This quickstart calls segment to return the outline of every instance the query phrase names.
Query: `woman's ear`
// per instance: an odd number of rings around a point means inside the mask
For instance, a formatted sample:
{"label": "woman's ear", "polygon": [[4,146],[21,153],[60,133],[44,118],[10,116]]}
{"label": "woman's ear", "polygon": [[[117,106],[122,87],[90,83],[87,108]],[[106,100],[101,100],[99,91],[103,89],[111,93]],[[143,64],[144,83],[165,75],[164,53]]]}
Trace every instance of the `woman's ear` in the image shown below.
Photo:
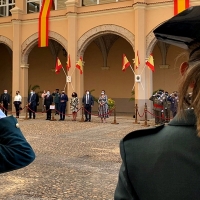
{"label": "woman's ear", "polygon": [[188,68],[188,62],[183,62],[180,67],[180,70],[182,77]]}

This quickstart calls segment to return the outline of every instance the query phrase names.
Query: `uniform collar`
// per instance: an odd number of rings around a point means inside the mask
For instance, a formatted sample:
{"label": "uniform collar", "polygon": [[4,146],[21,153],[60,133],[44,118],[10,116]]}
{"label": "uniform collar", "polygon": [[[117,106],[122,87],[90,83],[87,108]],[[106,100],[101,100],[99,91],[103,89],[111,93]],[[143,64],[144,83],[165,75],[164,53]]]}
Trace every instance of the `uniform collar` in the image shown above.
{"label": "uniform collar", "polygon": [[178,117],[177,116],[172,119],[174,120],[170,121],[171,122],[167,125],[176,126],[192,126],[196,125],[196,117],[194,113],[194,110],[192,109],[187,109],[189,110],[185,110],[185,119],[178,119]]}

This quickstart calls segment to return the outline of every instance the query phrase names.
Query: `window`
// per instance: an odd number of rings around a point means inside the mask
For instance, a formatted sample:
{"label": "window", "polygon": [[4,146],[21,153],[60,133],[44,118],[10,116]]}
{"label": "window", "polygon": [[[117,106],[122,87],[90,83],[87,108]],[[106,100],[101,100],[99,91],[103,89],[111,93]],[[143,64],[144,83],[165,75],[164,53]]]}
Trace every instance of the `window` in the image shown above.
{"label": "window", "polygon": [[[43,0],[27,0],[27,13],[31,13],[40,12],[40,11],[42,4]],[[57,8],[57,0],[53,0],[52,3],[52,9],[50,10],[56,10]]]}
{"label": "window", "polygon": [[15,7],[15,0],[0,0],[0,17],[11,16],[11,14],[10,10]]}

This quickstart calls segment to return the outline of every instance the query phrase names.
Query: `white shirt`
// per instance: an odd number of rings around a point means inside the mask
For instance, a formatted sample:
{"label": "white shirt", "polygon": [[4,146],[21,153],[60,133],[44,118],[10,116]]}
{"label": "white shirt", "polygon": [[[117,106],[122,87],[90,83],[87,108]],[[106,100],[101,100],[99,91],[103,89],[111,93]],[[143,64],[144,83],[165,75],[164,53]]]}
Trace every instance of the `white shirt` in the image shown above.
{"label": "white shirt", "polygon": [[14,101],[20,101],[21,103],[22,99],[21,95],[17,94],[19,95],[17,95],[14,97]]}

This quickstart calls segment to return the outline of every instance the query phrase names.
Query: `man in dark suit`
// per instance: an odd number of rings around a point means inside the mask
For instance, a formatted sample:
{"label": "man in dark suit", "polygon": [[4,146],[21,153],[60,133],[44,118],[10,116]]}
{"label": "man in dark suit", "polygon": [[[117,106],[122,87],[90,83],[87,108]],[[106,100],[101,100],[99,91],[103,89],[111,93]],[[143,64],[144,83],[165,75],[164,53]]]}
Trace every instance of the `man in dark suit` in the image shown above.
{"label": "man in dark suit", "polygon": [[52,105],[53,101],[53,97],[54,96],[50,95],[50,91],[47,91],[44,101],[44,105],[46,109],[46,112],[47,116],[46,120],[51,120],[51,112],[50,105]]}
{"label": "man in dark suit", "polygon": [[3,107],[2,110],[5,114],[7,116],[8,107],[10,104],[10,95],[8,94],[6,89],[5,89],[3,94],[1,94],[1,103]]}
{"label": "man in dark suit", "polygon": [[19,130],[19,125],[17,121],[13,116],[7,117],[6,117],[4,113],[0,110],[0,162],[0,173],[3,173],[18,169],[19,169],[28,165],[35,159],[35,155],[33,150],[30,145],[26,140],[23,135],[20,129]]}
{"label": "man in dark suit", "polygon": [[94,100],[92,96],[89,91],[90,90],[86,90],[85,94],[82,99],[82,103],[84,106],[85,122],[89,121],[90,123],[91,119],[91,114],[92,108],[94,104]]}
{"label": "man in dark suit", "polygon": [[64,90],[63,90],[60,96],[60,120],[58,121],[64,121],[65,119],[66,105],[66,104],[68,100],[68,96],[66,95]]}
{"label": "man in dark suit", "polygon": [[34,93],[36,96],[36,103],[35,112],[37,112],[37,108],[39,105],[39,97],[38,93],[34,92]]}
{"label": "man in dark suit", "polygon": [[33,113],[33,119],[35,119],[36,105],[36,95],[35,95],[33,90],[32,89],[28,97],[28,105],[29,115],[29,119],[31,119]]}

